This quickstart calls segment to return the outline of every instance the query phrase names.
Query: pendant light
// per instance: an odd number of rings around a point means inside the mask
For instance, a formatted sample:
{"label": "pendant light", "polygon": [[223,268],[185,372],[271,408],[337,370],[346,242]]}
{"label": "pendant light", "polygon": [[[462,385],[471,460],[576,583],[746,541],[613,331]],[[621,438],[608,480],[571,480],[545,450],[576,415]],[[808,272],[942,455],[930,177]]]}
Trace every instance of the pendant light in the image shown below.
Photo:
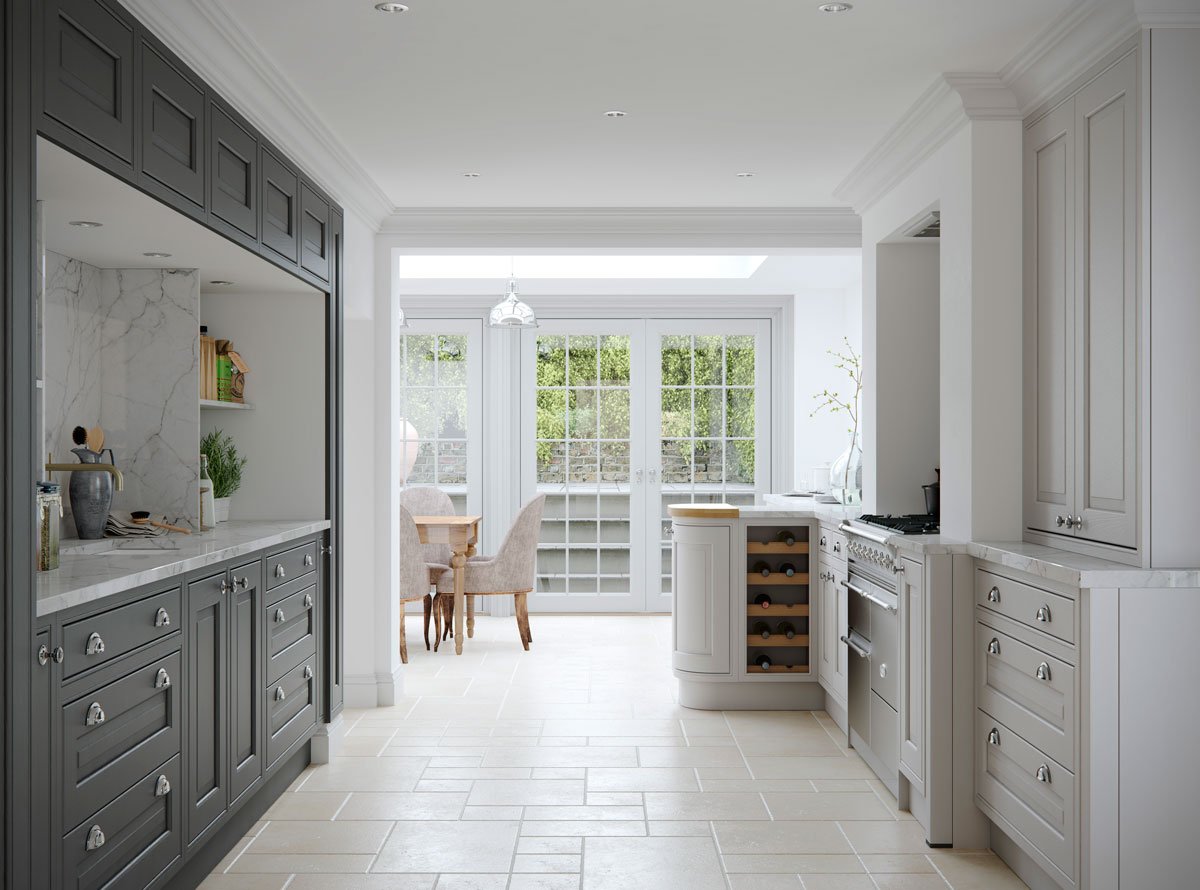
{"label": "pendant light", "polygon": [[517,328],[537,328],[538,324],[536,316],[532,308],[518,297],[517,282],[515,276],[515,259],[510,264],[510,278],[508,282],[508,290],[504,299],[491,309],[489,320],[489,326],[494,327]]}
{"label": "pendant light", "polygon": [[409,328],[410,324],[408,320],[405,312],[402,307],[398,306],[397,308],[398,316],[398,322],[397,326],[402,329]]}

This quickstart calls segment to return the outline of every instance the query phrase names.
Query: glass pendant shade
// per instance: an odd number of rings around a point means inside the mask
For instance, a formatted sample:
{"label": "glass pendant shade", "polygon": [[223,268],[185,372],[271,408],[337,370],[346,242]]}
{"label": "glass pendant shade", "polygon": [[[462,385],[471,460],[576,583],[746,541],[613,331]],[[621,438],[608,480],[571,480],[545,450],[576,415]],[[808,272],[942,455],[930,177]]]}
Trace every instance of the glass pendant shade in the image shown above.
{"label": "glass pendant shade", "polygon": [[491,310],[489,318],[489,325],[493,327],[536,328],[538,324],[535,313],[529,305],[519,299],[517,291],[517,283],[515,279],[510,279],[506,297]]}
{"label": "glass pendant shade", "polygon": [[402,307],[398,307],[398,327],[402,329],[410,327],[410,324]]}

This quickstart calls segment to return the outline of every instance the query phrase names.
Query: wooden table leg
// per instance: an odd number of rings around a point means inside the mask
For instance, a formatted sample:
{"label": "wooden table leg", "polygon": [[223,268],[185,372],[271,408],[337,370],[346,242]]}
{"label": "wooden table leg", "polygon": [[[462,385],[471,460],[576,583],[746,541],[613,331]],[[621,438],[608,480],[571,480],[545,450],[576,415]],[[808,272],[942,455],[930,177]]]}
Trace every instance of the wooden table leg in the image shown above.
{"label": "wooden table leg", "polygon": [[466,595],[467,605],[467,632],[468,638],[473,638],[475,626],[475,604],[476,598],[473,594]]}
{"label": "wooden table leg", "polygon": [[465,615],[464,600],[465,567],[467,559],[465,553],[457,552],[452,556],[451,563],[454,574],[454,625],[456,654],[462,655],[464,636],[464,619]]}

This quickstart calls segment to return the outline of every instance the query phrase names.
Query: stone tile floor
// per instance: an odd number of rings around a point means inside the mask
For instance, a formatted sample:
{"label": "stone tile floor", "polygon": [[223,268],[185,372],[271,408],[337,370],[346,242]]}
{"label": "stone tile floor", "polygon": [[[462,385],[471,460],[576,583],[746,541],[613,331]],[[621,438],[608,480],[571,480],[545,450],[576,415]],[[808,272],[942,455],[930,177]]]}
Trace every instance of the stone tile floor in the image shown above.
{"label": "stone tile floor", "polygon": [[929,850],[918,825],[875,778],[824,712],[699,712],[677,706],[669,662],[669,618],[658,616],[534,616],[531,652],[521,651],[514,620],[482,617],[461,658],[448,646],[428,654],[420,644],[420,618],[409,616],[410,663],[405,670],[405,695],[394,707],[346,713],[347,736],[335,762],[308,768],[207,879],[201,890],[675,890],[1003,890],[1025,887],[992,852]]}

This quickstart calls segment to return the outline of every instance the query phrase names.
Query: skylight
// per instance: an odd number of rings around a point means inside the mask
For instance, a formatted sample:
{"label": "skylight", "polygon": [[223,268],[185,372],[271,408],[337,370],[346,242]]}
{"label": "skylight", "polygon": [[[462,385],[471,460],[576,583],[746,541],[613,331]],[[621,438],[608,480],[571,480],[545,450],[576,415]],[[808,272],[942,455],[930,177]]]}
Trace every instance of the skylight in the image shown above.
{"label": "skylight", "polygon": [[513,273],[519,279],[746,279],[752,278],[767,256],[660,255],[603,256],[595,255],[571,256],[557,255],[516,257],[483,255],[460,256],[444,255],[418,255],[398,257],[398,276],[403,279],[506,279]]}

